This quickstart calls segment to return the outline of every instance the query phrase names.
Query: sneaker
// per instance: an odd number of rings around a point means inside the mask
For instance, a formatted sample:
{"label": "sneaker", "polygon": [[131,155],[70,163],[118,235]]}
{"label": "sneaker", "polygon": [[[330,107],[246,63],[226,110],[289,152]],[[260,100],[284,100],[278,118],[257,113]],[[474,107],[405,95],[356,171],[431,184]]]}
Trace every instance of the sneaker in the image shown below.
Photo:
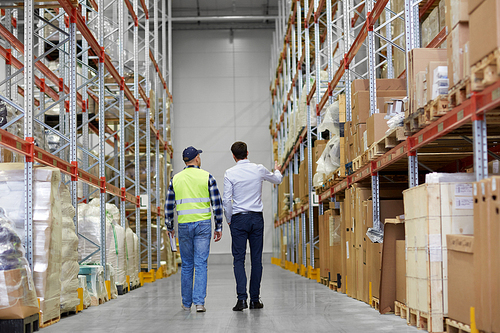
{"label": "sneaker", "polygon": [[186,307],[182,304],[181,306],[184,311],[190,311],[191,309],[191,307]]}
{"label": "sneaker", "polygon": [[204,305],[196,305],[196,312],[206,312],[206,309]]}

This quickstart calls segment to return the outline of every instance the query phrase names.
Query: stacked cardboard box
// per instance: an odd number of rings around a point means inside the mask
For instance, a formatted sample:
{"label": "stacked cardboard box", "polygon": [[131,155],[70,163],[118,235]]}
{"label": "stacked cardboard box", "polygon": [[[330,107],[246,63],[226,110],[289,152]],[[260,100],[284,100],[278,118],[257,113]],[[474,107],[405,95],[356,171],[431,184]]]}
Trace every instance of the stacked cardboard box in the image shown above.
{"label": "stacked cardboard box", "polygon": [[468,0],[468,6],[470,30],[470,64],[475,65],[482,59],[500,47],[500,0]]}
{"label": "stacked cardboard box", "polygon": [[447,43],[448,51],[448,75],[450,86],[454,86],[470,75],[470,67],[465,65],[469,63],[467,58],[469,53],[465,51],[469,40],[469,26],[468,3],[466,0],[446,0],[446,24],[448,31]]}
{"label": "stacked cardboard box", "polygon": [[466,174],[453,175],[450,179],[446,179],[438,174],[432,181],[428,176],[429,182],[404,191],[406,245],[407,249],[406,270],[407,280],[407,304],[409,308],[423,312],[429,315],[428,330],[432,332],[443,332],[443,318],[448,314],[448,273],[446,235],[451,234],[471,234],[474,230],[472,203],[472,184]]}
{"label": "stacked cardboard box", "polygon": [[500,332],[500,319],[498,315],[500,308],[500,300],[498,296],[500,293],[500,253],[498,243],[500,232],[500,227],[498,221],[500,221],[500,206],[499,202],[500,190],[500,177],[493,177],[474,183],[474,243],[473,247],[474,257],[474,304],[476,311],[476,322],[478,330],[488,332]]}

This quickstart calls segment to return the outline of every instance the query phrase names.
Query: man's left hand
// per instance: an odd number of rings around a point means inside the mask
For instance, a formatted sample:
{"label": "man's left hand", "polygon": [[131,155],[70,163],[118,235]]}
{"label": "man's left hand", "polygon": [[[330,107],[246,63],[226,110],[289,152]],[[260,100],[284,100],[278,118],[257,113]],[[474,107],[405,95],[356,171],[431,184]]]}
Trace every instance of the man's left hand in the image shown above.
{"label": "man's left hand", "polygon": [[217,242],[221,240],[222,235],[222,231],[215,231],[214,234],[214,238],[215,242]]}

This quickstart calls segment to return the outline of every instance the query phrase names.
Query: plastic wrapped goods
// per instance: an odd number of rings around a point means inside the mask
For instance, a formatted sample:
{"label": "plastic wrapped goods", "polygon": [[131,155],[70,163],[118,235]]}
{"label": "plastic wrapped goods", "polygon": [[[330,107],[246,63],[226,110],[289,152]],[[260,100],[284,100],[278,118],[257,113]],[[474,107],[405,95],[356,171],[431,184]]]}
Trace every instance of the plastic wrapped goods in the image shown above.
{"label": "plastic wrapped goods", "polygon": [[24,255],[24,249],[21,243],[21,239],[12,227],[11,223],[5,215],[3,208],[0,208],[0,287],[0,319],[18,319],[27,317],[39,312],[35,289],[30,269]]}
{"label": "plastic wrapped goods", "polygon": [[115,283],[118,285],[126,285],[127,265],[127,252],[125,231],[124,228],[111,222],[112,234],[112,239],[111,243],[107,244],[107,254],[108,258],[107,262],[112,265],[115,271]]}
{"label": "plastic wrapped goods", "polygon": [[86,278],[87,289],[91,299],[91,305],[96,306],[105,301],[108,300],[107,292],[105,284],[105,279],[103,266],[97,265],[81,265],[79,274],[85,276]]}
{"label": "plastic wrapped goods", "polygon": [[[60,299],[61,285],[60,281],[61,269],[61,232],[62,227],[61,204],[59,193],[60,173],[58,169],[47,167],[34,167],[33,196],[33,274],[37,297],[40,299],[40,309],[43,322],[60,316]],[[0,165],[0,201],[3,205],[7,216],[12,220],[14,228],[22,240],[24,240],[25,202],[24,185],[24,163],[7,163]]]}
{"label": "plastic wrapped goods", "polygon": [[78,290],[79,285],[78,280],[79,267],[78,260],[78,238],[75,232],[75,228],[73,219],[75,215],[75,210],[72,204],[70,194],[66,186],[61,182],[60,187],[60,191],[62,206],[62,266],[60,279],[61,281],[61,290],[60,301],[61,311],[74,311],[75,307],[80,303],[78,296]]}
{"label": "plastic wrapped goods", "polygon": [[135,267],[134,269],[135,273],[134,275],[134,279],[133,281],[131,276],[131,282],[132,284],[132,280],[134,285],[139,285],[140,281],[139,280],[139,275],[140,255],[140,245],[139,238],[134,232],[133,236],[134,240],[134,245],[135,261],[133,265]]}
{"label": "plastic wrapped goods", "polygon": [[126,232],[126,241],[128,258],[127,263],[127,274],[129,277],[131,286],[135,284],[133,282],[138,281],[138,268],[136,256],[137,256],[135,249],[136,248],[134,244],[135,240],[134,233],[131,229],[127,227]]}

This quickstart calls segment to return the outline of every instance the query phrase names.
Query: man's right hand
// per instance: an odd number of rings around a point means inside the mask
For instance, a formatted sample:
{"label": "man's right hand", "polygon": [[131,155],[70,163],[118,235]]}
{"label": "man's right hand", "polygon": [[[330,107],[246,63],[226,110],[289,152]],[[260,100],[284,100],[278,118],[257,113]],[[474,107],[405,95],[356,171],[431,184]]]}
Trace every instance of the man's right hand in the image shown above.
{"label": "man's right hand", "polygon": [[281,167],[279,166],[277,161],[275,161],[275,165],[274,169],[280,172],[281,172]]}

